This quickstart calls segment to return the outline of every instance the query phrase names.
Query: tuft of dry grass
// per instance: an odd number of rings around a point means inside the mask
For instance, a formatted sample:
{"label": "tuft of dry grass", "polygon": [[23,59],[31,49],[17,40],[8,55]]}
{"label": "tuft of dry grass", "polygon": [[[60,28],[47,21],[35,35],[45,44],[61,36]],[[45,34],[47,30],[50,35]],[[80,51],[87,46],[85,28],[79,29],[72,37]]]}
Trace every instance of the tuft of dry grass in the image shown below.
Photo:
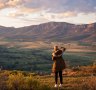
{"label": "tuft of dry grass", "polygon": [[76,89],[77,90],[96,90],[96,77],[90,77],[82,80],[84,81],[82,83],[78,83],[74,88],[74,90]]}

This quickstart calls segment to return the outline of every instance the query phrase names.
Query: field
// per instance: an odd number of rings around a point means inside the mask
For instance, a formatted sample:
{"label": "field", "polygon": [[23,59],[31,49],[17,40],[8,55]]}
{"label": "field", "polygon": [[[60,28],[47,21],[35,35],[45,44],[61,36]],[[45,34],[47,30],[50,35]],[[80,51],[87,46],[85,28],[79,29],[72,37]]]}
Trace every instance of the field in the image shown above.
{"label": "field", "polygon": [[[4,67],[3,68],[3,69],[7,69],[11,70],[9,69],[17,70],[32,71],[39,71],[43,70],[41,71],[48,70],[50,67],[51,62],[50,64],[51,61],[52,63],[51,58],[51,57],[47,55],[51,55],[50,54],[46,55],[48,53],[44,50],[35,50],[37,49],[33,50],[35,49],[31,50],[21,49],[14,48],[10,48],[2,47],[1,45],[0,50],[0,66]],[[46,65],[47,62],[47,67]]]}
{"label": "field", "polygon": [[[27,71],[36,72],[51,73],[52,64],[53,62],[51,58],[51,54],[53,49],[53,45],[58,43],[46,43],[46,44],[42,42],[38,42],[37,44],[35,42],[34,44],[30,45],[32,46],[31,48],[27,47],[23,48],[22,46],[17,46],[11,47],[11,46],[9,47],[8,45],[12,44],[12,42],[9,43],[11,44],[1,43],[5,45],[1,45],[0,48],[0,66],[2,66],[4,70],[18,70]],[[96,49],[95,51],[94,47],[84,46],[80,46],[76,44],[72,43],[74,44],[65,44],[59,43],[61,45],[67,48],[66,52],[65,52],[63,57],[64,57],[65,60],[68,68],[76,67],[78,66],[93,65],[91,64],[96,63]],[[36,48],[35,45],[35,44],[38,46]],[[40,44],[40,47],[38,47],[39,46],[38,43]],[[23,44],[22,45],[25,43],[23,41]],[[13,43],[14,44],[16,45],[16,43]]]}

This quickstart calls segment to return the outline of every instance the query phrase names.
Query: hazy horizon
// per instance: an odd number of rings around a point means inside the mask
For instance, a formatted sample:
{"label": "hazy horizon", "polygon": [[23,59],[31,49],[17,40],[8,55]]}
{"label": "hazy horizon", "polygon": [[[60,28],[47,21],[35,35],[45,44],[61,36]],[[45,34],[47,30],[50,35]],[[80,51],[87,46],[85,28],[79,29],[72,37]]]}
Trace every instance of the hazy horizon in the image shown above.
{"label": "hazy horizon", "polygon": [[[19,28],[31,26],[43,24],[54,22],[56,21],[49,21],[51,22],[46,22],[37,24],[33,24],[22,26],[17,27],[13,26],[9,26],[1,25],[0,26],[5,27],[11,28],[9,27],[18,28]],[[85,25],[92,24],[96,23],[96,22],[88,23],[77,23],[79,24],[75,23],[65,22],[55,22],[58,23],[66,23],[76,25]]]}

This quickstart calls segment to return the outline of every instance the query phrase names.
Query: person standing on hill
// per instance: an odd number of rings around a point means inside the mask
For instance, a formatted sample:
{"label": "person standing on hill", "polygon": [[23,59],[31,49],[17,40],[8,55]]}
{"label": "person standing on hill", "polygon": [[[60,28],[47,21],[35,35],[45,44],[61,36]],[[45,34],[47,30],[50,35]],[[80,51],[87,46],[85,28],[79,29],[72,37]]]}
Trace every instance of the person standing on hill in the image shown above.
{"label": "person standing on hill", "polygon": [[66,49],[62,47],[59,49],[58,46],[54,46],[54,50],[52,54],[53,65],[52,68],[52,72],[55,73],[55,86],[53,87],[58,87],[57,83],[58,85],[58,73],[60,78],[60,83],[59,87],[62,87],[63,81],[62,72],[64,68],[65,70],[66,64],[65,66],[65,62],[62,56],[63,53]]}

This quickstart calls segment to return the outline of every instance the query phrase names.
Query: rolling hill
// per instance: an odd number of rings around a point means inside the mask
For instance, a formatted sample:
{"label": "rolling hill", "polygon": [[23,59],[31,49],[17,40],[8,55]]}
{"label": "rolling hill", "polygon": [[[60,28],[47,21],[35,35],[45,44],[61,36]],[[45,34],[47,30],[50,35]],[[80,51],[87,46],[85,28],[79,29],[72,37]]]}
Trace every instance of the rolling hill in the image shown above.
{"label": "rolling hill", "polygon": [[67,41],[65,42],[76,41],[92,42],[96,42],[96,23],[88,24],[77,25],[63,22],[50,22],[46,23],[38,25],[33,25],[19,28],[9,27],[0,26],[0,38],[19,41],[60,41],[62,42],[65,41],[63,42]]}

